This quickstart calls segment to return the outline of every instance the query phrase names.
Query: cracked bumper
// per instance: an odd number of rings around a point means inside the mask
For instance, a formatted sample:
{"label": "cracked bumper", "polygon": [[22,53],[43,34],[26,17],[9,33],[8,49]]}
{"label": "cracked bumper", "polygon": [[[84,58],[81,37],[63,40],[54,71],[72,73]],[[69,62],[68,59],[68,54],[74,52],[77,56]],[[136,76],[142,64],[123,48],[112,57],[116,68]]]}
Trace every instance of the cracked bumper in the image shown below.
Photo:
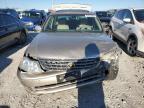
{"label": "cracked bumper", "polygon": [[86,72],[95,72],[95,74],[87,76],[88,77],[84,77],[80,79],[71,80],[66,78],[64,80],[60,80],[60,78],[58,76],[67,74],[65,72],[61,72],[45,73],[37,75],[32,75],[28,74],[25,72],[23,72],[18,69],[18,77],[23,85],[25,86],[28,91],[34,94],[42,94],[53,93],[62,91],[70,89],[76,88],[87,85],[95,83],[98,83],[104,80],[105,79],[105,75],[104,73],[105,71],[103,67],[99,67],[99,69],[96,69],[89,71]]}

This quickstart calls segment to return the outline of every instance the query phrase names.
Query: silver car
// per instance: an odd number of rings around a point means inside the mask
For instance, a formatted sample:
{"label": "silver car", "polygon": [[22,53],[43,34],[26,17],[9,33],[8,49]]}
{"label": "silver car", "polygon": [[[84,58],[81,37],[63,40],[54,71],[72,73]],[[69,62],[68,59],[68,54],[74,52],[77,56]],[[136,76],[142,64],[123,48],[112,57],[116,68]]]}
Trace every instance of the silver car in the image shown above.
{"label": "silver car", "polygon": [[111,24],[110,22],[112,33],[113,31],[113,38],[116,38],[120,40],[126,44],[127,48],[127,53],[131,56],[142,55],[143,57],[144,53],[144,46],[143,48],[144,44],[144,9],[121,9],[120,11],[119,9],[111,20]]}
{"label": "silver car", "polygon": [[115,79],[118,73],[119,67],[118,62],[121,51],[118,47],[116,43],[111,40],[104,32],[95,14],[85,11],[59,11],[51,14],[42,29],[42,32],[36,36],[36,37],[32,42],[27,49],[21,62],[18,68],[18,77],[27,90],[33,93],[39,94],[52,93],[70,89],[77,87],[85,86],[86,85],[100,82],[104,80],[111,80]]}

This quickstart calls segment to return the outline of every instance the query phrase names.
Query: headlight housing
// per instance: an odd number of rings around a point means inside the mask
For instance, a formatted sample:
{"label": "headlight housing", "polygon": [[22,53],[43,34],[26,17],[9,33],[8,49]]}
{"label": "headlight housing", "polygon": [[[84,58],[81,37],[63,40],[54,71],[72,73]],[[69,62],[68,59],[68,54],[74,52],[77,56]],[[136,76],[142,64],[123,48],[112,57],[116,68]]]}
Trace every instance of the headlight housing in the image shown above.
{"label": "headlight housing", "polygon": [[101,56],[101,60],[105,61],[109,61],[110,62],[112,60],[118,60],[120,55],[122,52],[120,48],[115,48],[111,50],[107,53]]}
{"label": "headlight housing", "polygon": [[34,25],[33,22],[28,22],[27,25],[32,26]]}
{"label": "headlight housing", "polygon": [[111,67],[109,67],[110,65],[114,67],[114,66],[117,67],[119,63],[119,57],[121,53],[122,55],[122,50],[120,48],[116,47],[117,48],[114,48],[107,53],[101,56],[101,62],[102,60],[105,65],[107,69]]}
{"label": "headlight housing", "polygon": [[31,58],[25,57],[24,57],[22,62],[20,64],[19,68],[25,72],[32,73],[39,73],[43,72],[43,71],[40,66],[38,62],[38,61],[30,59]]}
{"label": "headlight housing", "polygon": [[25,26],[33,26],[34,25],[33,22],[23,22]]}

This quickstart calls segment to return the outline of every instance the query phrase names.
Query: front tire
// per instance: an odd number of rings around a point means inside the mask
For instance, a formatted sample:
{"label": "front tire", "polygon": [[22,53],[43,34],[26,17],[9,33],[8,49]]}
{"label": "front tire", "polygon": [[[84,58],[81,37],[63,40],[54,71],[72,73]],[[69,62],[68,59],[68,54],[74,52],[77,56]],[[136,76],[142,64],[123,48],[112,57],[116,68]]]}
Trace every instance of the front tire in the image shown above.
{"label": "front tire", "polygon": [[21,44],[19,45],[26,43],[27,37],[25,33],[23,32],[21,32],[18,42],[18,44]]}
{"label": "front tire", "polygon": [[131,56],[136,56],[137,46],[137,40],[136,39],[132,37],[133,38],[129,38],[127,44],[127,53]]}

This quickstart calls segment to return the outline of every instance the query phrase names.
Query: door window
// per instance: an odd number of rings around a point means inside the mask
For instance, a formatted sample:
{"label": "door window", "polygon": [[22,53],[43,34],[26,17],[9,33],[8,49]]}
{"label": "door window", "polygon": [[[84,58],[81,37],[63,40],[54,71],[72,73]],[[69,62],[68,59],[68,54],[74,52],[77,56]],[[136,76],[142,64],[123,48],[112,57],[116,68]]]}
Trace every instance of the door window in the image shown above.
{"label": "door window", "polygon": [[6,25],[10,25],[15,23],[15,21],[12,16],[7,15],[3,15],[4,23]]}
{"label": "door window", "polygon": [[117,14],[117,18],[121,20],[123,20],[125,12],[123,11],[125,10],[120,10]]}
{"label": "door window", "polygon": [[4,26],[4,20],[1,14],[0,16],[0,26]]}
{"label": "door window", "polygon": [[125,10],[124,18],[128,18],[132,20],[133,20],[133,18],[131,12],[129,10]]}
{"label": "door window", "polygon": [[47,23],[47,25],[48,25],[46,29],[48,29],[52,30],[53,27],[54,17],[52,16],[51,15]]}

